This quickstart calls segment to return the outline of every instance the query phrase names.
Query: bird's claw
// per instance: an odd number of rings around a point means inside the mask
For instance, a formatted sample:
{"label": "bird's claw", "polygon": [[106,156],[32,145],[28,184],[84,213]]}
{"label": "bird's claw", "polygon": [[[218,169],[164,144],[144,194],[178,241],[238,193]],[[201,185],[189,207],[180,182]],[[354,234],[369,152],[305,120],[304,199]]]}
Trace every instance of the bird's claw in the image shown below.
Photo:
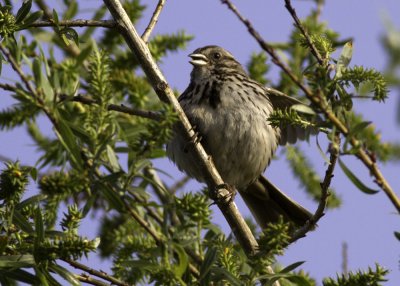
{"label": "bird's claw", "polygon": [[[211,205],[216,204],[221,205],[219,204],[228,205],[234,201],[235,195],[236,195],[236,191],[233,187],[229,185],[224,183],[224,184],[217,185],[214,189],[210,190],[209,194],[211,199],[214,201]],[[224,194],[220,191],[222,190],[226,190],[229,192]]]}
{"label": "bird's claw", "polygon": [[183,149],[184,152],[187,153],[188,153],[189,150],[189,146],[194,145],[196,145],[201,142],[202,138],[202,137],[196,129],[197,128],[196,126],[192,126],[191,130],[195,131],[194,132],[194,135],[190,138],[189,142],[186,143]]}

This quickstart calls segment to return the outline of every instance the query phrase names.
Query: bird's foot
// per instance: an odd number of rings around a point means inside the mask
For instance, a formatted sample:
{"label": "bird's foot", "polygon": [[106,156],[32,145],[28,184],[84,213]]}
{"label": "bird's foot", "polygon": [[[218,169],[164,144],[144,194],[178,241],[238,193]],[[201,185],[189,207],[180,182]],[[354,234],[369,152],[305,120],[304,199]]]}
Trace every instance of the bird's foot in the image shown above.
{"label": "bird's foot", "polygon": [[231,186],[227,184],[222,184],[216,186],[216,187],[209,192],[210,198],[215,202],[212,204],[218,204],[229,205],[232,201],[233,203],[236,194],[236,190]]}
{"label": "bird's foot", "polygon": [[190,138],[189,142],[186,143],[183,150],[186,154],[187,152],[188,154],[189,148],[191,145],[196,145],[201,142],[202,138],[202,137],[197,130],[196,132],[197,127],[196,126],[192,126],[192,130],[194,131],[194,135]]}

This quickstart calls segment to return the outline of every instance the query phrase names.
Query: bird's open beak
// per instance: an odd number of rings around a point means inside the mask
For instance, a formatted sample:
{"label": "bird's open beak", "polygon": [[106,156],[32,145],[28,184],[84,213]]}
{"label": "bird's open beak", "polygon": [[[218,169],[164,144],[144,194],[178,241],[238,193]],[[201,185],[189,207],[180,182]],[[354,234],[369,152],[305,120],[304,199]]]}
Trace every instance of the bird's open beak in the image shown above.
{"label": "bird's open beak", "polygon": [[188,61],[193,65],[196,66],[202,66],[207,65],[208,61],[207,57],[205,56],[206,55],[193,53],[188,56],[193,60]]}

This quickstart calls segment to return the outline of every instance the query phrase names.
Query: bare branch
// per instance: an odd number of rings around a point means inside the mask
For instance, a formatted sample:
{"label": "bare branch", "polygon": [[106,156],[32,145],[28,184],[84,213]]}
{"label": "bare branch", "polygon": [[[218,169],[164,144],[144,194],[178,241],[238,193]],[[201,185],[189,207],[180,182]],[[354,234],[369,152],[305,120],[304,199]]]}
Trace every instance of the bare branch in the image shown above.
{"label": "bare branch", "polygon": [[329,188],[332,179],[334,175],[334,170],[338,159],[340,147],[340,139],[339,134],[336,134],[334,139],[329,148],[330,152],[330,157],[329,164],[326,170],[324,179],[321,183],[321,195],[317,209],[311,218],[307,221],[305,225],[299,229],[292,235],[291,242],[295,241],[302,237],[304,237],[306,233],[315,228],[318,221],[324,215],[324,211],[326,207],[329,195]]}
{"label": "bare branch", "polygon": [[80,275],[75,275],[75,278],[84,283],[97,286],[109,286],[110,284],[102,282],[102,281],[95,279],[86,274],[82,274]]}
{"label": "bare branch", "polygon": [[[182,125],[184,134],[188,140],[196,135],[188,119],[184,113],[172,90],[168,85],[163,75],[153,59],[147,46],[140,37],[121,4],[119,0],[103,0],[116,21],[123,27],[123,35],[127,43],[137,58],[155,91],[161,100],[170,103],[176,111]],[[258,251],[258,244],[234,202],[217,202],[218,206],[224,215],[236,237],[247,255],[251,256]],[[204,150],[201,144],[196,144],[194,150],[194,155],[198,158],[198,162],[203,166],[204,174],[208,187],[213,191],[216,187],[224,184],[211,159]],[[218,190],[223,197],[229,194],[228,190],[222,188]]]}
{"label": "bare branch", "polygon": [[[63,259],[63,261],[67,262],[69,264],[73,267],[84,271],[90,274],[112,283],[113,285],[122,286],[129,286],[129,284],[114,277],[110,275],[103,271],[96,270],[85,265],[74,260],[67,259]],[[96,285],[98,284],[94,284],[92,285]],[[105,284],[108,285],[110,284]]]}
{"label": "bare branch", "polygon": [[[65,20],[59,21],[58,26],[73,27],[97,27],[112,28],[116,28],[119,26],[118,25],[115,21],[111,20],[93,20],[77,19],[75,20]],[[37,21],[29,25],[29,27],[55,27],[56,23],[52,20],[47,20],[49,21]]]}
{"label": "bare branch", "polygon": [[298,28],[305,38],[309,47],[311,51],[311,52],[317,60],[320,65],[324,65],[324,61],[321,56],[319,52],[316,48],[310,37],[308,33],[305,29],[298,17],[295,10],[292,6],[290,0],[285,0],[285,6],[286,8],[292,16],[295,22],[296,27]]}
{"label": "bare branch", "polygon": [[[308,99],[320,109],[331,123],[336,126],[337,130],[342,133],[345,137],[349,137],[349,131],[345,124],[337,117],[328,105],[325,99],[318,93],[315,94],[297,78],[290,68],[285,65],[280,59],[271,45],[266,42],[254,28],[252,24],[245,18],[244,18],[230,0],[221,0],[222,3],[227,5],[228,7],[248,29],[249,32],[259,44],[271,57],[273,62],[283,70],[291,79],[304,93]],[[397,196],[394,191],[381,172],[376,163],[362,148],[356,146],[363,146],[358,140],[353,137],[348,139],[352,146],[358,148],[356,155],[369,170],[371,175],[375,178],[375,182],[385,193],[400,214],[400,200]]]}
{"label": "bare branch", "polygon": [[141,37],[144,42],[147,43],[149,39],[151,33],[155,26],[158,21],[158,19],[163,7],[165,4],[166,0],[159,0],[154,12],[149,23]]}
{"label": "bare branch", "polygon": [[[162,114],[159,112],[136,109],[128,107],[122,104],[120,105],[110,104],[107,106],[108,110],[111,110],[141,117],[158,121],[162,120],[163,118]],[[75,102],[79,102],[87,105],[98,104],[98,102],[92,98],[87,96],[79,95],[69,98],[65,95],[61,95],[60,97],[62,101],[65,100],[70,100]]]}

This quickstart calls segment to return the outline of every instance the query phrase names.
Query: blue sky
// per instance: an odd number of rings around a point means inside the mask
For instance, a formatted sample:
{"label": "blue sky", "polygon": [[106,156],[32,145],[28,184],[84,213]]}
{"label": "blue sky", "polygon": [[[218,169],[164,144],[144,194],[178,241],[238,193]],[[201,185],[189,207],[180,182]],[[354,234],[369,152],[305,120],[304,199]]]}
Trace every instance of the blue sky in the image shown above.
{"label": "blue sky", "polygon": [[[367,196],[356,189],[337,168],[332,185],[343,200],[343,206],[339,209],[330,211],[320,220],[318,228],[290,247],[284,256],[278,259],[284,266],[303,259],[307,262],[301,266],[319,281],[325,276],[334,276],[341,271],[341,242],[348,242],[349,270],[355,270],[372,266],[377,262],[391,270],[389,277],[391,281],[385,285],[396,285],[400,282],[399,263],[400,258],[399,243],[393,236],[393,231],[400,231],[400,221],[398,215],[383,192],[373,196]],[[229,10],[217,0],[176,0],[167,2],[155,31],[157,33],[173,33],[180,29],[195,36],[188,46],[187,50],[169,55],[160,66],[170,85],[182,91],[188,83],[191,66],[188,62],[188,54],[198,47],[210,44],[217,44],[231,51],[242,64],[246,64],[251,53],[260,49],[255,41],[247,32],[245,28]],[[343,39],[354,38],[354,51],[351,65],[362,65],[380,70],[384,70],[386,59],[379,39],[384,32],[383,15],[386,15],[400,30],[400,2],[396,0],[369,0],[365,1],[345,0],[327,1],[321,16],[333,30],[338,31]],[[239,9],[254,25],[268,42],[281,42],[286,40],[292,29],[292,19],[284,7],[284,1],[256,1],[236,1]],[[399,129],[395,122],[396,105],[400,95],[393,90],[385,104],[356,101],[356,110],[373,122],[384,140],[400,140]],[[19,158],[23,163],[34,164],[38,158],[22,127],[14,132],[0,132],[0,146],[1,154],[13,159]],[[265,175],[279,187],[313,212],[317,205],[307,197],[291,174],[286,163],[281,160],[274,160]],[[384,165],[380,164],[382,171],[398,194],[400,164],[388,163]],[[315,141],[311,139],[310,144],[306,143],[301,144],[301,148],[311,155],[312,161],[322,176],[325,170],[324,162],[316,148]],[[369,186],[374,186],[365,168],[356,160],[344,160]],[[313,6],[313,1],[298,1],[292,1],[300,17],[307,15]],[[157,1],[147,1],[149,8],[137,28],[141,33],[145,27]],[[181,176],[175,167],[167,159],[156,162],[159,167],[169,169],[172,175]],[[96,236],[96,229],[89,220],[80,231],[91,237]],[[218,210],[214,207],[214,221],[228,231],[227,225]],[[91,267],[106,269],[109,263],[102,263],[92,256]],[[97,6],[100,1],[89,0],[85,4],[88,8]],[[8,106],[12,102],[2,97],[0,108]],[[250,214],[238,198],[239,207],[246,216]],[[185,191],[201,189],[198,184],[192,183]],[[272,81],[276,78],[278,69],[273,67],[270,74]]]}

